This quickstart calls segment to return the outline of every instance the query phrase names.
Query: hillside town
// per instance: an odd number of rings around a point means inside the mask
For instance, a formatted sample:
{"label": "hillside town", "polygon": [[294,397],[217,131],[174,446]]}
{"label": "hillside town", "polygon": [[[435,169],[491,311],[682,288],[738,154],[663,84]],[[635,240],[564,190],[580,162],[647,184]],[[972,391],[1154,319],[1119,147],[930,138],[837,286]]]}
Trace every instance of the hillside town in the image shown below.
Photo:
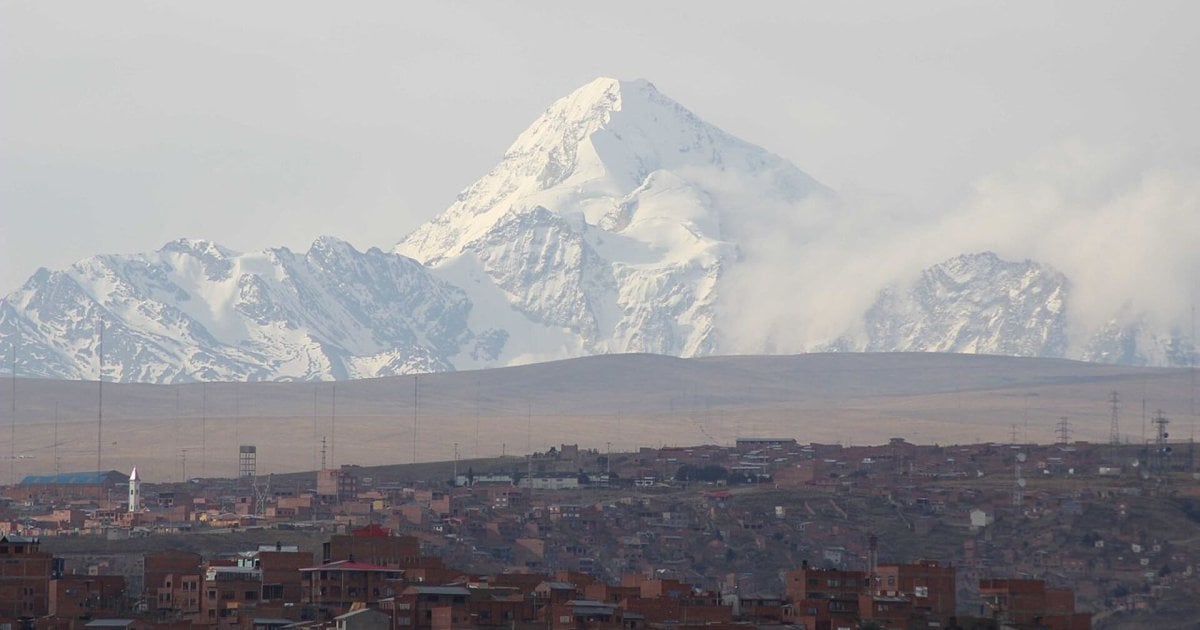
{"label": "hillside town", "polygon": [[1120,443],[915,445],[898,438],[879,446],[801,444],[793,438],[747,437],[732,446],[662,447],[614,454],[567,444],[527,456],[450,462],[421,468],[340,466],[306,474],[257,475],[254,446],[241,446],[238,477],[152,484],[118,471],[34,475],[4,489],[0,541],[0,622],[15,628],[411,628],[1031,628],[1066,629],[1116,626],[1197,615],[1200,495],[1191,443],[1165,449]]}

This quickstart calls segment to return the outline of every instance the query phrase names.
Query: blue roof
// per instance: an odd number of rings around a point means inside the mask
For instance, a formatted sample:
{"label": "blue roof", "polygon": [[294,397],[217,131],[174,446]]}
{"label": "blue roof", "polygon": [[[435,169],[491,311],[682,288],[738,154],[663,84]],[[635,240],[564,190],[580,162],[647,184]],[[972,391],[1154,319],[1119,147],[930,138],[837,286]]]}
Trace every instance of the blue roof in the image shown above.
{"label": "blue roof", "polygon": [[76,472],[46,475],[28,475],[21,481],[21,485],[103,485],[128,482],[128,476],[114,470],[100,472]]}

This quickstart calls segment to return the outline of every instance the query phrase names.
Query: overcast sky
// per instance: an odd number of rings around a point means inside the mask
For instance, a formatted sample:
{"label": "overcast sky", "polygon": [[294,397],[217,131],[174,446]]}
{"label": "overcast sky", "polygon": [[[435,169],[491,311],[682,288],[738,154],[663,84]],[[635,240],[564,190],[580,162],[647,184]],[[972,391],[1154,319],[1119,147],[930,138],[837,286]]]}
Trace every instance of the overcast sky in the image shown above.
{"label": "overcast sky", "polygon": [[898,212],[950,213],[987,179],[1063,145],[1166,161],[1192,161],[1199,153],[1200,2],[981,3],[957,1],[944,3],[644,3],[355,3],[317,3],[3,2],[0,6],[0,294],[16,289],[37,267],[61,268],[91,254],[149,251],[179,236],[210,238],[240,251],[283,245],[302,250],[318,235],[333,234],[361,247],[389,247],[451,203],[456,193],[492,167],[509,144],[548,104],[598,75],[646,79],[706,120],[789,159],[832,188],[882,200]]}

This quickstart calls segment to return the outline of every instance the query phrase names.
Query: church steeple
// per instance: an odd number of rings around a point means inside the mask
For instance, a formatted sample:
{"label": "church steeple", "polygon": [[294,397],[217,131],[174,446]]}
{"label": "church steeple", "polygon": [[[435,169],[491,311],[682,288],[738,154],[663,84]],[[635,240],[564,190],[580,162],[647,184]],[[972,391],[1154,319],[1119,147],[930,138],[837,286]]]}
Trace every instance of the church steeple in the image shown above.
{"label": "church steeple", "polygon": [[132,469],[129,482],[128,510],[131,514],[140,511],[140,487],[141,481],[138,476],[136,466]]}

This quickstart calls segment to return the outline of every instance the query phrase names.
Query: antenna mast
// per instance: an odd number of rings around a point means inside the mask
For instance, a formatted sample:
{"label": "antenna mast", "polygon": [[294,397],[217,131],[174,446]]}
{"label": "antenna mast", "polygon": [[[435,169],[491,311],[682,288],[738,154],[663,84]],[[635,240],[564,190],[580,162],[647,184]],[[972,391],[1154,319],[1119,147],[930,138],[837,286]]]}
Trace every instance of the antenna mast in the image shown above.
{"label": "antenna mast", "polygon": [[331,425],[330,448],[330,460],[336,463],[336,383],[333,383],[331,390]]}
{"label": "antenna mast", "polygon": [[1019,510],[1023,502],[1023,490],[1026,485],[1026,481],[1022,476],[1022,464],[1026,459],[1026,454],[1023,452],[1018,452],[1015,459],[1014,470],[1013,505]]}
{"label": "antenna mast", "polygon": [[413,430],[412,453],[412,463],[416,464],[417,458],[418,426],[419,416],[419,380],[420,374],[415,374],[414,379],[413,410]]}
{"label": "antenna mast", "polygon": [[20,342],[20,331],[19,326],[15,326],[16,334],[11,350],[11,416],[10,420],[11,426],[10,449],[10,483],[16,484],[15,466],[16,422],[17,415],[16,406],[17,358],[17,348]]}
{"label": "antenna mast", "polygon": [[1168,465],[1171,450],[1167,443],[1170,434],[1165,430],[1170,421],[1164,415],[1162,410],[1157,410],[1152,422],[1156,428],[1155,444],[1156,450],[1155,454],[1156,468],[1160,473],[1165,471]]}
{"label": "antenna mast", "polygon": [[201,477],[204,477],[206,473],[206,433],[207,411],[207,380],[202,385],[202,410],[201,433],[201,443],[200,447],[201,453]]}
{"label": "antenna mast", "polygon": [[1110,437],[1110,444],[1115,445],[1119,445],[1121,441],[1119,429],[1119,397],[1118,392],[1114,390],[1110,394],[1111,414]]}
{"label": "antenna mast", "polygon": [[[314,469],[317,466],[319,449],[316,443],[316,438],[319,432],[318,422],[318,386],[314,386],[313,389],[312,414],[313,426],[312,437],[314,441],[313,462]],[[322,470],[325,466],[321,466]]]}
{"label": "antenna mast", "polygon": [[98,379],[98,422],[97,445],[97,457],[96,472],[102,471],[102,436],[103,414],[103,398],[104,364],[103,346],[104,340],[104,323],[102,315],[99,322],[98,358],[99,362]]}
{"label": "antenna mast", "polygon": [[60,475],[60,462],[58,452],[58,445],[59,447],[58,436],[59,408],[59,404],[56,400],[54,408],[54,450],[53,454],[55,465],[55,473]]}
{"label": "antenna mast", "polygon": [[1065,445],[1070,443],[1071,431],[1069,420],[1067,416],[1062,416],[1059,420],[1056,430],[1059,444]]}

